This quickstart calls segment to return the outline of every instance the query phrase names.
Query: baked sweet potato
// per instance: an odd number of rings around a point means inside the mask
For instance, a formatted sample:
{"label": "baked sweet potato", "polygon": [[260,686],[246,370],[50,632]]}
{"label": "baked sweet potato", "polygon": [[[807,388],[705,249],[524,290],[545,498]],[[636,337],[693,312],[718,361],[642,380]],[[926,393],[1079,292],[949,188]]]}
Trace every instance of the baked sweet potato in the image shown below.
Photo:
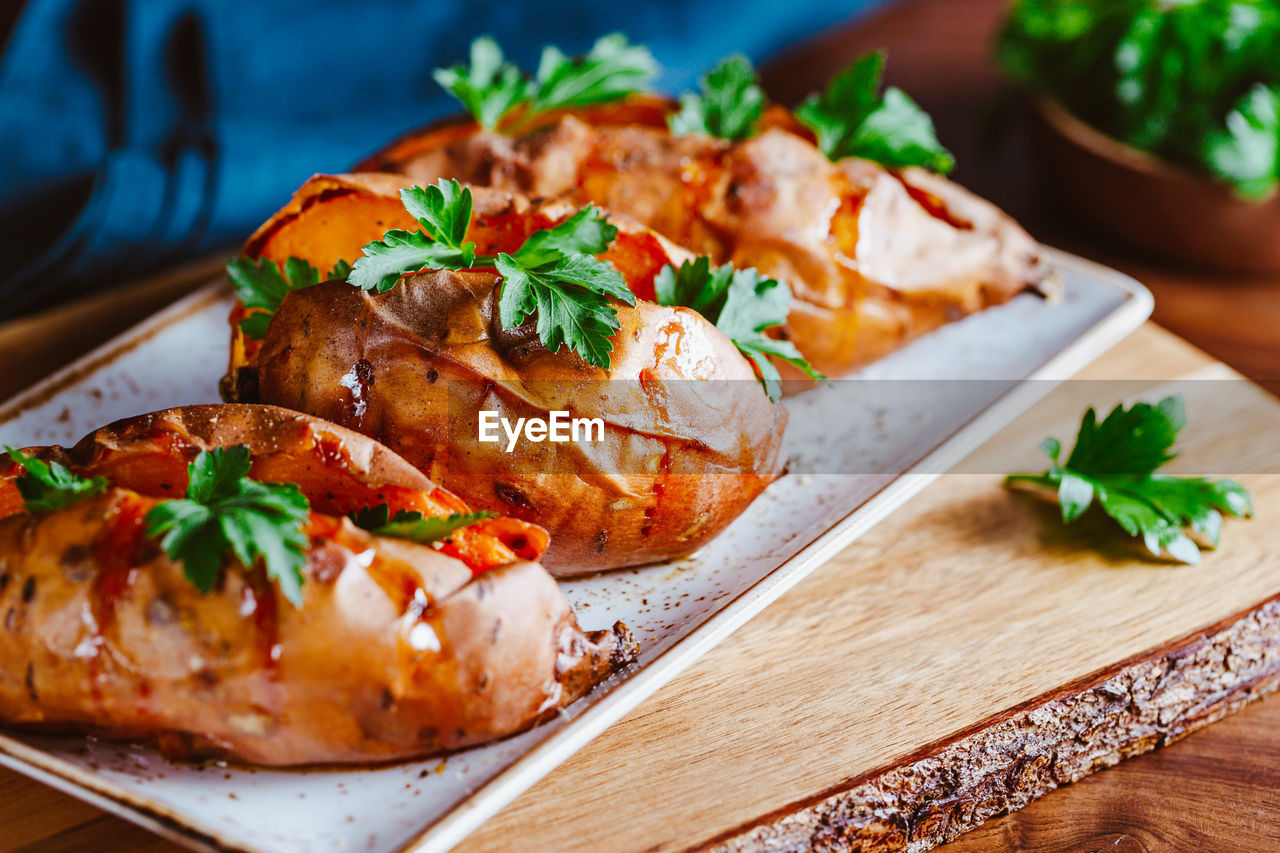
{"label": "baked sweet potato", "polygon": [[[245,244],[244,254],[247,258],[267,260],[282,268],[291,257],[304,260],[320,271],[331,271],[338,263],[354,261],[365,243],[381,238],[388,229],[413,227],[417,225],[400,202],[398,192],[408,181],[396,176],[370,173],[363,175],[316,175],[303,184],[288,204],[254,232]],[[252,380],[252,372],[241,374],[239,370],[254,361],[261,341],[245,334],[241,327],[241,321],[266,309],[247,307],[238,299],[230,316],[232,330],[228,370],[222,385],[223,397],[231,401],[255,399],[254,390],[237,384]]]}
{"label": "baked sweet potato", "polygon": [[[202,450],[240,445],[248,446],[252,461],[250,476],[260,481],[297,483],[317,512],[340,517],[360,508],[386,503],[392,513],[403,509],[431,516],[467,512],[469,508],[461,498],[440,487],[394,452],[361,434],[311,416],[269,405],[193,405],[131,417],[98,429],[68,450],[56,446],[36,448],[38,458],[59,462],[85,476],[103,476],[117,486],[158,498],[184,495],[188,481],[187,464]],[[537,561],[547,549],[548,535],[542,527],[510,518],[485,519],[458,531],[440,548],[478,572],[520,559]],[[22,470],[8,459],[0,463],[0,518],[22,510],[23,501],[13,481]]]}
{"label": "baked sweet potato", "polygon": [[[70,450],[37,447],[32,454],[111,481],[106,491],[53,511],[29,513],[14,505],[14,462],[2,471],[5,517],[0,522],[0,665],[10,676],[0,680],[0,720],[9,725],[151,739],[174,755],[216,755],[256,764],[277,766],[387,761],[454,749],[523,731],[575,699],[612,670],[624,651],[615,632],[584,634],[554,581],[540,566],[512,552],[536,553],[540,532],[521,523],[471,532],[492,555],[505,550],[507,561],[480,560],[480,574],[448,551],[368,533],[339,514],[370,499],[426,510],[449,498],[408,463],[363,436],[307,416],[270,407],[196,406],[127,420],[95,432]],[[302,602],[295,608],[258,567],[227,564],[212,592],[202,594],[143,527],[148,512],[166,496],[184,492],[187,462],[202,448],[248,444],[253,461],[252,477],[295,481],[311,501]]]}
{"label": "baked sweet potato", "polygon": [[[340,261],[355,262],[365,245],[380,238],[390,229],[410,229],[418,226],[402,205],[399,191],[412,183],[402,176],[374,173],[360,173],[344,175],[315,175],[296,191],[290,202],[256,230],[243,247],[245,258],[267,260],[282,268],[292,257],[305,261],[320,271],[332,270]],[[481,252],[513,251],[534,230],[543,227],[574,209],[561,203],[547,207],[480,189],[471,235]],[[641,298],[653,299],[653,277],[669,260],[683,261],[688,255],[647,229],[629,223],[603,257],[615,265]],[[262,309],[247,308],[238,301],[231,314],[232,334],[229,369],[221,385],[224,399],[253,401],[257,397],[253,370],[241,371],[255,362],[261,341],[248,338],[239,327],[240,320]]]}
{"label": "baked sweet potato", "polygon": [[618,103],[548,114],[531,130],[514,136],[480,129],[475,123],[451,119],[402,138],[357,166],[362,170],[401,173],[417,184],[444,178],[583,204],[592,202],[634,218],[695,253],[742,268],[753,267],[790,283],[794,296],[785,334],[821,373],[838,377],[945,323],[1008,300],[1023,290],[1050,291],[1057,285],[1039,257],[1037,245],[1007,214],[946,179],[918,168],[891,170],[855,157],[832,162],[814,145],[812,134],[780,106],[766,109],[757,135],[736,143],[699,134],[675,136],[667,128],[666,119],[677,104],[651,95],[635,95]]}
{"label": "baked sweet potato", "polygon": [[[529,324],[510,331],[501,327],[497,307],[500,278],[494,270],[432,271],[404,277],[387,293],[366,293],[340,280],[289,293],[269,326],[249,382],[265,402],[313,413],[379,439],[472,505],[537,522],[552,533],[544,563],[556,575],[571,575],[668,559],[691,553],[723,529],[781,472],[779,449],[786,413],[762,392],[751,366],[730,341],[696,311],[651,303],[657,270],[689,256],[644,229],[622,219],[619,235],[605,255],[639,299],[635,307],[617,306],[619,324],[609,369],[591,366],[567,349],[550,353]],[[530,233],[562,219],[575,208],[561,204],[541,205],[502,193],[480,190],[475,195],[475,223],[468,235],[483,253],[514,250]],[[601,421],[598,440],[558,444],[521,441],[508,453],[505,443],[480,442],[477,428],[481,410],[514,423],[519,417],[547,420],[555,410]]]}

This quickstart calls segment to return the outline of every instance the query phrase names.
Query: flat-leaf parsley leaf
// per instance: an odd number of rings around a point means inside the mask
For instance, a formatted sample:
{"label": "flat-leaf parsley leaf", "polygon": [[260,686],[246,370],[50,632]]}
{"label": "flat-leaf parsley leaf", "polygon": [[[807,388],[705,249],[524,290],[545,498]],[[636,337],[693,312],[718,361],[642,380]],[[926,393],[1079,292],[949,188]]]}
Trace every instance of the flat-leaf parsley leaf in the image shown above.
{"label": "flat-leaf parsley leaf", "polygon": [[614,266],[595,257],[606,251],[619,232],[597,207],[589,205],[557,225],[532,233],[516,252],[477,257],[474,243],[465,240],[472,213],[472,193],[454,181],[442,181],[426,190],[414,187],[402,191],[402,202],[423,226],[416,232],[392,231],[366,246],[348,281],[361,289],[384,292],[392,288],[402,275],[427,268],[460,270],[478,265],[494,266],[503,277],[499,299],[499,321],[506,330],[515,328],[536,312],[538,337],[552,353],[566,345],[593,366],[608,368],[613,347],[610,339],[620,326],[612,300],[635,306],[636,299]]}
{"label": "flat-leaf parsley leaf", "polygon": [[436,70],[433,75],[438,83],[457,98],[483,128],[493,130],[511,124],[507,117],[515,117],[517,125],[527,127],[545,113],[556,109],[611,102],[645,89],[659,67],[646,47],[629,44],[625,36],[615,33],[599,38],[586,55],[572,59],[554,46],[544,47],[536,74],[532,79],[504,59],[501,49],[493,39],[484,36],[471,43],[470,65]]}
{"label": "flat-leaf parsley leaf", "polygon": [[[285,262],[282,268],[269,259],[234,258],[227,261],[226,270],[238,298],[246,308],[259,309],[251,312],[239,322],[239,328],[249,339],[262,340],[274,314],[289,292],[313,286],[321,282],[320,272],[306,260],[291,256]],[[346,279],[350,272],[350,265],[340,259],[324,280]]]}
{"label": "flat-leaf parsley leaf", "polygon": [[1065,462],[1060,462],[1061,444],[1052,437],[1040,445],[1053,464],[1041,475],[1018,474],[1007,477],[1008,485],[1056,490],[1064,524],[1074,522],[1095,502],[1131,536],[1140,536],[1152,555],[1167,556],[1185,563],[1198,564],[1201,554],[1196,540],[1215,548],[1218,542],[1224,513],[1236,517],[1249,517],[1253,511],[1251,496],[1237,481],[1156,474],[1156,470],[1174,457],[1173,444],[1186,419],[1182,397],[1172,395],[1155,406],[1140,402],[1128,409],[1118,404],[1101,423],[1092,407],[1084,415],[1074,447]]}
{"label": "flat-leaf parsley leaf", "polygon": [[610,102],[645,89],[648,83],[658,72],[658,66],[648,49],[641,45],[630,45],[623,34],[614,33],[599,38],[586,55],[576,59],[570,58],[554,46],[544,47],[536,76],[536,90],[530,106],[530,114],[536,114],[560,108]]}
{"label": "flat-leaf parsley leaf", "polygon": [[355,524],[375,535],[405,539],[421,544],[429,545],[447,538],[459,529],[496,516],[492,512],[482,511],[436,516],[425,516],[417,511],[399,510],[392,516],[386,503],[371,507],[365,507],[351,513],[350,517]]}
{"label": "flat-leaf parsley leaf", "polygon": [[536,311],[538,339],[553,353],[564,344],[593,366],[608,368],[611,362],[612,336],[620,327],[612,300],[635,306],[635,297],[613,265],[594,257],[605,250],[618,233],[615,227],[608,224],[598,207],[588,206],[555,227],[532,234],[515,254],[499,254],[495,265],[504,278],[499,304],[500,321],[507,330],[518,326]]}
{"label": "flat-leaf parsley leaf", "polygon": [[103,493],[109,484],[103,477],[85,477],[74,473],[57,461],[45,462],[14,448],[6,446],[6,450],[11,460],[23,468],[26,472],[16,479],[15,484],[29,512],[43,512],[55,510],[71,505],[87,497]]}
{"label": "flat-leaf parsley leaf", "polygon": [[500,46],[491,38],[486,36],[473,40],[470,49],[470,67],[459,65],[449,68],[438,68],[433,72],[434,79],[447,91],[454,95],[483,128],[491,130],[505,114],[528,98],[532,86],[516,66],[505,61]]}
{"label": "flat-leaf parsley leaf", "polygon": [[673,133],[683,136],[694,132],[734,141],[745,139],[755,134],[765,103],[764,94],[756,83],[755,73],[748,59],[740,55],[733,55],[725,59],[701,79],[701,93],[684,93],[680,98],[681,110],[669,116],[668,123]]}
{"label": "flat-leaf parsley leaf", "polygon": [[1207,133],[1204,145],[1205,159],[1214,173],[1233,183],[1239,195],[1251,199],[1262,199],[1273,193],[1280,182],[1280,87],[1258,84],[1242,97],[1225,118],[1225,130]]}
{"label": "flat-leaf parsley leaf", "polygon": [[426,269],[460,269],[472,266],[475,260],[475,244],[464,239],[471,219],[473,199],[470,188],[464,188],[455,180],[442,180],[424,189],[417,186],[401,189],[400,198],[406,210],[417,219],[421,227],[416,232],[397,229],[386,232],[381,240],[372,241],[363,248],[361,257],[355,263],[347,280],[356,287],[381,293],[390,290],[402,275]]}
{"label": "flat-leaf parsley leaf", "polygon": [[309,516],[309,503],[295,484],[257,482],[247,477],[251,464],[248,446],[238,446],[202,451],[188,467],[189,484],[185,498],[165,501],[152,508],[144,519],[145,534],[159,538],[161,547],[170,558],[181,563],[188,579],[205,594],[214,588],[228,552],[248,569],[261,560],[268,577],[274,579],[289,602],[300,607],[308,537],[303,531]]}
{"label": "flat-leaf parsley leaf", "polygon": [[905,92],[895,87],[886,88],[882,96],[878,95],[885,59],[883,52],[873,52],[862,56],[830,81],[825,92],[810,96],[796,111],[796,117],[814,131],[819,148],[832,160],[850,156],[868,159],[889,167],[921,166],[945,175],[954,167],[954,158],[938,141],[932,120]]}
{"label": "flat-leaf parsley leaf", "polygon": [[785,323],[791,300],[791,291],[785,283],[762,275],[753,268],[739,270],[728,264],[712,267],[709,258],[704,256],[683,263],[678,269],[671,265],[664,267],[655,278],[655,291],[659,304],[684,306],[695,310],[717,326],[755,366],[760,380],[769,398],[776,402],[780,396],[782,378],[769,356],[777,357],[798,368],[814,379],[824,379],[807,361],[791,342],[769,337],[764,332]]}

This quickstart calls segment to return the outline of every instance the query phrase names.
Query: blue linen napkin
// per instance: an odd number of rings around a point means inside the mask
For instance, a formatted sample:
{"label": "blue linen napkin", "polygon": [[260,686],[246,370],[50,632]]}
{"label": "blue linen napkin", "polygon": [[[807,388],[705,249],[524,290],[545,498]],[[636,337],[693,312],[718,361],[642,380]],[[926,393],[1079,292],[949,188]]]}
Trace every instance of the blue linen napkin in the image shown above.
{"label": "blue linen napkin", "polygon": [[491,33],[522,67],[534,68],[543,43],[554,43],[571,53],[583,52],[601,34],[617,30],[649,45],[665,70],[657,86],[673,92],[688,87],[721,56],[739,50],[758,62],[770,53],[873,4],[876,0],[741,0],[731,3],[679,0],[632,3],[549,0],[528,3],[379,0],[30,0],[21,11],[0,58],[0,222],[8,263],[0,276],[0,320],[235,244],[286,201],[298,184],[317,171],[342,171],[395,136],[458,108],[430,78],[432,68],[465,60],[471,38]]}

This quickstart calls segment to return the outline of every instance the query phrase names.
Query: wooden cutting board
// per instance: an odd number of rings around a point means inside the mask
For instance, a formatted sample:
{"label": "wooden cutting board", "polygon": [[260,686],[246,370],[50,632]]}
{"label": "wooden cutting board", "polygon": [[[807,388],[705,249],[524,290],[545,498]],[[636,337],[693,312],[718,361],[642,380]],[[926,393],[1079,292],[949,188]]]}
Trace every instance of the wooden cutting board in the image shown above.
{"label": "wooden cutting board", "polygon": [[[996,474],[952,474],[943,478],[804,582],[464,842],[460,851],[509,851],[925,849],[1057,785],[1183,734],[1275,686],[1280,668],[1280,567],[1268,518],[1280,505],[1280,477],[1241,477],[1255,494],[1262,520],[1228,523],[1222,547],[1197,568],[1149,562],[1097,518],[1064,530],[1050,507],[1006,491]],[[168,845],[14,774],[0,773],[0,852],[54,837],[57,850]],[[1010,461],[1039,470],[1036,442],[1052,432],[1068,442],[1085,405],[1111,406],[1104,385],[1074,385],[1068,394],[1054,395],[980,450],[966,468],[991,471]],[[1147,326],[1083,374],[1095,378],[1149,378],[1158,397],[1159,380],[1226,369],[1154,326]],[[1241,442],[1280,425],[1280,403],[1255,389],[1232,395],[1233,410],[1197,411],[1193,397],[1182,462],[1187,471],[1214,442]],[[58,360],[56,323],[45,323],[38,334],[24,330],[25,358],[52,368]]]}
{"label": "wooden cutting board", "polygon": [[[1274,688],[1280,678],[1280,553],[1269,521],[1280,508],[1280,476],[1240,476],[1254,494],[1261,520],[1228,522],[1221,547],[1196,568],[1148,561],[1100,517],[1063,529],[1053,507],[1008,492],[993,474],[952,474],[942,478],[500,814],[458,848],[469,853],[504,850],[592,851],[926,849],[1062,784],[1186,734]],[[1087,404],[1110,407],[1114,399],[1084,399],[1115,387],[1097,382],[1052,397],[988,443],[964,468],[982,471],[1013,457],[1043,469],[1034,447],[1047,434],[1069,442]],[[1254,386],[1232,392],[1230,410],[1198,410],[1192,393],[1179,463],[1187,472],[1218,442],[1250,443],[1261,431],[1280,428],[1280,404]],[[1083,375],[1098,378],[1234,377],[1170,335],[1149,325]]]}

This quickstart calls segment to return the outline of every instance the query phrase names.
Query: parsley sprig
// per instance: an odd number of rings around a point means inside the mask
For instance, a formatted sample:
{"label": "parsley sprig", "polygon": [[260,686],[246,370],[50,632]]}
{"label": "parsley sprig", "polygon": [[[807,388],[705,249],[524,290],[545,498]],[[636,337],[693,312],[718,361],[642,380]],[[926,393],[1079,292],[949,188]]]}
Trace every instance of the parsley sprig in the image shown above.
{"label": "parsley sprig", "polygon": [[780,398],[781,376],[769,356],[777,357],[798,368],[814,379],[823,380],[791,342],[768,337],[764,331],[785,324],[791,300],[791,290],[785,283],[762,275],[753,268],[739,270],[728,264],[712,267],[709,258],[704,256],[684,263],[677,269],[671,265],[664,267],[655,278],[655,290],[659,304],[689,307],[716,325],[755,366],[761,383],[770,399],[775,402]]}
{"label": "parsley sprig", "polygon": [[528,98],[529,82],[517,67],[505,61],[500,46],[488,36],[475,39],[470,46],[470,67],[463,65],[435,69],[433,77],[441,87],[455,96],[483,128],[492,130],[502,117]]}
{"label": "parsley sprig", "polygon": [[586,55],[577,59],[568,57],[554,46],[544,47],[535,79],[536,89],[530,109],[533,114],[560,108],[616,101],[635,92],[642,91],[658,72],[658,65],[646,47],[629,44],[625,36],[615,32],[598,39]]}
{"label": "parsley sprig", "polygon": [[309,516],[309,503],[295,484],[262,483],[247,478],[251,465],[249,448],[243,445],[202,451],[188,467],[189,484],[185,498],[165,501],[152,508],[144,519],[145,534],[159,538],[161,547],[170,558],[181,563],[188,579],[203,593],[213,589],[228,553],[250,569],[261,560],[268,577],[276,581],[285,597],[296,606],[301,606],[303,576],[309,539],[303,530]]}
{"label": "parsley sprig", "polygon": [[[540,117],[553,110],[612,102],[645,89],[659,68],[647,48],[630,44],[621,33],[601,37],[586,55],[573,59],[552,45],[544,48],[536,74],[529,76],[505,58],[499,45],[490,37],[477,38],[470,47],[470,64],[434,70],[435,81],[456,97],[483,128],[517,134],[535,125]],[[797,118],[815,132],[819,146],[832,160],[848,156],[862,157],[890,167],[922,166],[944,174],[952,170],[954,158],[939,142],[931,119],[903,90],[891,86],[879,95],[885,54],[877,52],[864,55],[833,79],[824,93],[812,95],[796,112]],[[737,54],[727,57],[700,79],[700,90],[680,95],[680,110],[668,116],[669,128],[677,135],[700,133],[735,142],[756,134],[767,101],[749,59]],[[1252,162],[1260,157],[1257,102],[1241,102],[1238,126],[1253,132],[1232,135],[1221,146],[1225,167],[1257,171]],[[407,246],[396,245],[387,251],[420,252],[425,246],[410,232],[401,232],[387,242],[409,241]],[[1241,152],[1249,162],[1242,166]]]}
{"label": "parsley sprig", "polygon": [[463,189],[458,181],[441,181],[424,189],[416,186],[400,190],[400,197],[405,209],[419,222],[421,229],[412,232],[397,229],[386,232],[382,240],[369,243],[363,249],[363,255],[354,265],[348,280],[360,289],[384,292],[391,289],[402,274],[427,268],[442,269],[460,269],[472,266],[475,260],[475,243],[464,240],[472,213],[472,195],[469,188]]}
{"label": "parsley sprig", "polygon": [[618,233],[598,208],[590,205],[556,226],[533,233],[516,252],[476,256],[474,243],[464,240],[472,217],[472,193],[457,182],[441,180],[436,186],[402,190],[401,201],[422,227],[414,232],[396,230],[365,246],[347,281],[356,287],[381,293],[392,289],[402,275],[426,269],[464,269],[479,266],[494,266],[504,278],[499,300],[499,319],[505,329],[515,328],[536,312],[538,337],[552,353],[566,345],[593,366],[608,368],[613,347],[610,339],[620,326],[611,299],[633,306],[636,300],[615,267],[594,257],[606,251]]}
{"label": "parsley sprig", "polygon": [[681,110],[669,116],[668,123],[673,133],[681,136],[696,133],[737,141],[754,135],[765,104],[764,93],[756,83],[755,73],[749,60],[739,54],[725,59],[711,71],[701,78],[701,93],[684,93],[680,98]]}
{"label": "parsley sprig", "polygon": [[425,516],[418,511],[400,510],[391,516],[387,503],[365,507],[351,513],[350,517],[355,524],[375,535],[405,539],[421,544],[429,545],[446,539],[458,530],[486,519],[496,517],[494,513],[487,511],[451,514],[446,516]]}
{"label": "parsley sprig", "polygon": [[85,498],[103,493],[109,484],[103,477],[86,477],[73,473],[65,466],[55,461],[47,463],[12,447],[4,446],[9,458],[26,471],[16,479],[15,484],[28,511],[33,513],[52,511],[71,505]]}
{"label": "parsley sprig", "polygon": [[439,84],[457,98],[483,128],[490,130],[497,128],[519,107],[519,125],[527,127],[541,115],[556,109],[611,102],[646,88],[659,69],[647,48],[630,44],[624,35],[615,33],[600,38],[586,55],[572,59],[554,46],[544,47],[536,74],[531,79],[505,59],[499,45],[490,37],[477,38],[470,47],[470,67],[462,65],[435,70],[434,77]]}
{"label": "parsley sprig", "polygon": [[321,279],[319,271],[306,260],[290,256],[281,267],[269,259],[234,258],[227,261],[226,270],[238,298],[245,307],[263,309],[252,313],[240,321],[239,328],[249,339],[262,340],[272,317],[289,292],[313,286],[324,280],[346,279],[352,268],[341,258],[325,278]]}
{"label": "parsley sprig", "polygon": [[495,265],[504,278],[499,303],[499,319],[505,329],[515,328],[536,312],[538,337],[551,353],[566,345],[593,366],[608,368],[611,362],[612,336],[620,327],[616,312],[609,299],[635,306],[636,299],[614,266],[595,257],[606,250],[617,234],[617,229],[608,223],[598,209],[590,205],[556,227],[532,234],[515,254],[498,254]]}
{"label": "parsley sprig", "polygon": [[1017,474],[1007,477],[1008,485],[1055,489],[1064,523],[1070,523],[1081,517],[1094,501],[1131,536],[1141,536],[1147,549],[1155,556],[1166,555],[1183,563],[1198,564],[1202,554],[1188,530],[1208,546],[1217,547],[1224,515],[1248,518],[1253,512],[1251,496],[1237,481],[1163,475],[1154,472],[1177,455],[1171,449],[1185,422],[1185,409],[1181,396],[1170,396],[1155,406],[1140,402],[1127,409],[1118,404],[1100,423],[1092,407],[1084,415],[1073,450],[1065,462],[1060,462],[1061,444],[1049,437],[1040,446],[1053,463],[1043,475]]}
{"label": "parsley sprig", "polygon": [[[832,161],[849,156],[862,157],[892,168],[920,166],[945,174],[955,166],[953,157],[939,142],[931,119],[904,91],[891,86],[879,95],[885,56],[882,52],[872,52],[861,57],[831,80],[826,91],[809,97],[796,111],[796,118],[815,132],[818,146]],[[678,135],[700,133],[738,142],[756,134],[766,101],[749,60],[739,55],[730,56],[702,78],[700,93],[686,93],[680,97],[681,109],[667,118],[671,131]]]}
{"label": "parsley sprig", "polygon": [[938,141],[932,120],[905,92],[895,87],[888,87],[881,96],[879,92],[885,59],[884,52],[872,52],[862,56],[832,79],[824,93],[811,95],[796,111],[796,117],[814,131],[819,148],[832,160],[852,156],[871,160],[890,167],[920,166],[946,175],[954,166],[954,158]]}

